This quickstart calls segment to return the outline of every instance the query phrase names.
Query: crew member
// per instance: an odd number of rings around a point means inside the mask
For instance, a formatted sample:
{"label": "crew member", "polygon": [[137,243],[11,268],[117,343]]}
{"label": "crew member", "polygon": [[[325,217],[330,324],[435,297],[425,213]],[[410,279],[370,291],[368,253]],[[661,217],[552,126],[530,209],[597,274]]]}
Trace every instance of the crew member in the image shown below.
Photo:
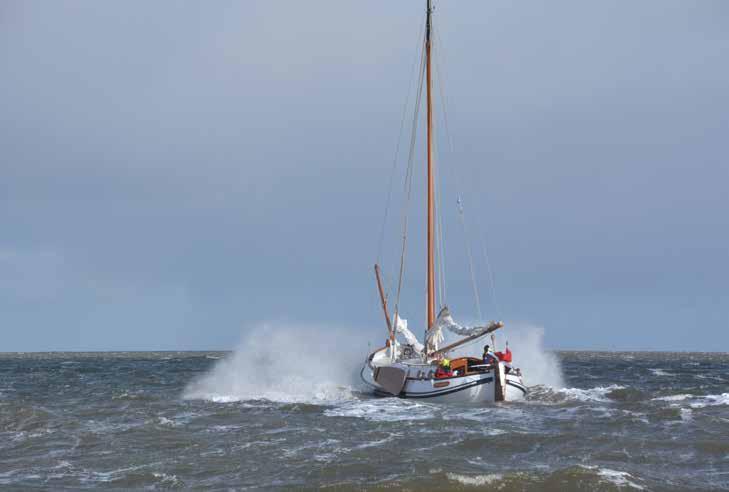
{"label": "crew member", "polygon": [[489,345],[485,345],[484,348],[483,354],[482,356],[484,364],[494,364],[498,363],[498,359],[491,349]]}
{"label": "crew member", "polygon": [[453,374],[450,368],[450,361],[447,359],[442,359],[436,371],[435,376],[437,378],[442,378],[451,377]]}
{"label": "crew member", "polygon": [[499,351],[495,352],[496,357],[504,364],[505,370],[507,374],[511,371],[512,353],[508,346],[508,340],[506,343],[506,347],[504,352]]}

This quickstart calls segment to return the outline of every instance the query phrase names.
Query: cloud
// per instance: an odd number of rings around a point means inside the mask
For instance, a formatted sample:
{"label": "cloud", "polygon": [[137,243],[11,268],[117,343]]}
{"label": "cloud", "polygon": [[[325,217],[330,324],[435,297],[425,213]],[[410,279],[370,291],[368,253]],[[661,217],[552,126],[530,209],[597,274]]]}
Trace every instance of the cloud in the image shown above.
{"label": "cloud", "polygon": [[[282,314],[315,322],[327,317],[362,319],[363,324],[381,325],[371,275],[389,171],[422,17],[422,5],[377,1],[363,6],[333,1],[315,5],[287,2],[208,4],[74,2],[73,6],[11,1],[4,9],[0,72],[0,219],[4,249],[0,283],[6,322],[35,330],[33,337],[17,331],[17,347],[32,347],[39,332],[83,333],[78,346],[206,346],[207,341],[226,348],[235,342],[243,313],[256,310],[264,320]],[[554,343],[589,346],[598,333],[614,329],[614,313],[677,329],[694,317],[706,339],[712,339],[710,325],[727,320],[726,285],[729,243],[726,221],[728,70],[723,58],[729,46],[720,3],[644,2],[630,7],[573,3],[523,6],[509,2],[440,3],[436,12],[438,72],[442,77],[454,150],[448,150],[441,105],[435,106],[446,237],[449,302],[465,316],[473,304],[455,198],[463,195],[469,225],[486,231],[504,317],[526,319],[545,326]],[[418,145],[409,260],[403,297],[415,326],[422,315],[422,137]],[[399,258],[399,222],[386,230],[385,273],[391,276]],[[155,319],[155,329],[124,337],[108,334]],[[51,300],[54,307],[39,310],[32,303]],[[479,280],[486,291],[484,266],[479,260]]]}

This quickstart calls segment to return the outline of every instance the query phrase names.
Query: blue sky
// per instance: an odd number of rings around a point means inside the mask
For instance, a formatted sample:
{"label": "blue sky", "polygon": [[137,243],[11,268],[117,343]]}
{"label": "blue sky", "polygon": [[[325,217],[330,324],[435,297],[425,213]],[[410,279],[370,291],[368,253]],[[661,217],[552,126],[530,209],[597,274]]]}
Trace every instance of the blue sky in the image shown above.
{"label": "blue sky", "polygon": [[[392,161],[423,13],[423,1],[375,2],[71,2],[5,1],[0,8],[0,316],[3,350],[225,349],[234,347],[242,333],[261,322],[342,327],[334,335],[344,343],[355,329],[381,338],[383,326],[372,275]],[[729,7],[722,1],[654,1],[609,3],[442,0],[436,6],[437,48],[453,148],[447,146],[442,118],[438,120],[446,243],[447,301],[458,319],[476,319],[464,244],[472,244],[485,317],[545,327],[547,345],[552,348],[729,350],[729,165],[729,24]],[[415,327],[423,318],[422,154],[419,150],[403,312]],[[399,199],[396,195],[384,245],[383,265],[390,287],[397,272]],[[490,296],[481,243],[487,243],[496,285],[496,304]],[[464,202],[470,235],[464,240],[454,202],[460,194]]]}

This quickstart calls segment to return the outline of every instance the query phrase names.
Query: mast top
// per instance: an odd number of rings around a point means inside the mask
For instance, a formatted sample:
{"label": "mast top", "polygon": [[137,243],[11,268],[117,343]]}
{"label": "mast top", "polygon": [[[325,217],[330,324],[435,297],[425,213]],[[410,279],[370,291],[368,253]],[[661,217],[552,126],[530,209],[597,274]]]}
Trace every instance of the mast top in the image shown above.
{"label": "mast top", "polygon": [[433,0],[427,0],[427,7],[426,30],[426,42],[430,44],[431,38],[431,18],[433,10],[432,1]]}

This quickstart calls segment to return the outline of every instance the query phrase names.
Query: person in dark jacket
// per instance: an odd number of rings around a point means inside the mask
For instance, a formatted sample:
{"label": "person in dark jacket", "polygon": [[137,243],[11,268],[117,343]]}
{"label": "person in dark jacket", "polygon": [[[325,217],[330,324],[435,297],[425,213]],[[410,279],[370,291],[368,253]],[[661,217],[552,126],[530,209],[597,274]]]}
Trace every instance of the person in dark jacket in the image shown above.
{"label": "person in dark jacket", "polygon": [[491,350],[489,345],[485,345],[482,357],[485,364],[494,364],[498,363],[498,359],[492,350]]}

